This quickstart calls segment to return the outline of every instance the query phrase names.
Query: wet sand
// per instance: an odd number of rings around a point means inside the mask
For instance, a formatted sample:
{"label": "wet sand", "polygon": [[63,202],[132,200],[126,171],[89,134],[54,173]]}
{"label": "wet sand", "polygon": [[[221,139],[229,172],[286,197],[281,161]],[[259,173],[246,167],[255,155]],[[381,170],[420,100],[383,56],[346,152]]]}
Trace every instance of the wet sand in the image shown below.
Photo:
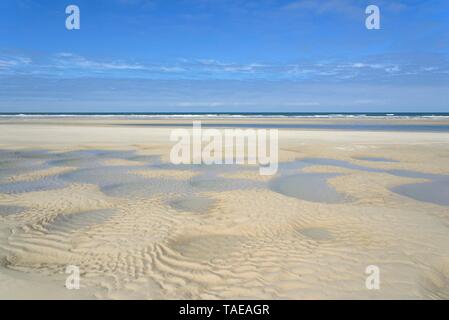
{"label": "wet sand", "polygon": [[[153,126],[157,122],[187,124],[187,119],[153,120],[105,119],[40,119],[0,119],[0,283],[0,298],[123,299],[130,298],[153,299],[244,299],[336,299],[449,299],[449,207],[445,201],[449,188],[449,133],[433,131],[388,131],[282,128],[279,134],[279,172],[272,177],[260,176],[256,166],[175,166],[169,163],[171,125]],[[340,123],[351,124],[351,120],[261,119],[213,119],[207,123],[233,124]],[[66,290],[65,284],[67,264],[79,266],[81,273],[81,290]],[[365,268],[376,264],[380,269],[380,290],[367,290]],[[394,124],[448,125],[446,120],[395,120]],[[367,119],[367,123],[387,121]]]}

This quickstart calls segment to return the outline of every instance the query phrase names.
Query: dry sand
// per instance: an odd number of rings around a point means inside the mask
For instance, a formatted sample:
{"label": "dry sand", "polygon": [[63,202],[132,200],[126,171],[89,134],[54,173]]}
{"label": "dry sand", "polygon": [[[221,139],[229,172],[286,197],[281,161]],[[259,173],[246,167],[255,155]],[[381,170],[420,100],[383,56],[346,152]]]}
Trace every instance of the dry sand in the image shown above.
{"label": "dry sand", "polygon": [[[397,299],[449,299],[449,206],[412,199],[392,191],[396,186],[429,181],[428,177],[399,176],[388,170],[406,170],[439,175],[449,174],[449,132],[383,132],[315,130],[280,130],[280,161],[285,162],[308,158],[322,158],[345,161],[358,167],[347,167],[318,163],[292,169],[290,174],[317,175],[333,174],[327,180],[328,187],[345,196],[346,201],[331,203],[311,201],[283,195],[270,187],[270,183],[282,177],[283,172],[270,178],[258,176],[250,166],[229,170],[217,168],[203,176],[201,169],[165,167],[172,144],[169,140],[170,127],[126,126],[126,120],[52,119],[2,120],[0,124],[0,228],[0,298],[123,299],[131,298],[154,299],[190,298],[194,299],[239,298],[286,299]],[[81,273],[81,290],[66,290],[65,284],[67,264],[79,266]],[[376,264],[380,269],[380,290],[367,290],[365,268]],[[397,162],[358,160],[362,157],[383,157]]]}

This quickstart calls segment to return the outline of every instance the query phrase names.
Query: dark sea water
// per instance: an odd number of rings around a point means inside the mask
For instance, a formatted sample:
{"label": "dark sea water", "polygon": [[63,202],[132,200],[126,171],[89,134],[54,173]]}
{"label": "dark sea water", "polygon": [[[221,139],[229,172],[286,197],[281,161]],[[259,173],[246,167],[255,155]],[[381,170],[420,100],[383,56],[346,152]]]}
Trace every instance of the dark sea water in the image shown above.
{"label": "dark sea water", "polygon": [[79,112],[45,113],[46,112],[38,113],[0,113],[0,117],[34,117],[64,117],[97,116],[112,117],[116,116],[131,117],[165,118],[176,117],[221,117],[228,117],[232,118],[237,117],[287,117],[310,118],[363,118],[367,117],[384,118],[449,118],[449,112],[423,112],[419,113],[413,112],[358,112],[351,113],[347,112],[266,112],[180,112],[123,112],[101,113]]}

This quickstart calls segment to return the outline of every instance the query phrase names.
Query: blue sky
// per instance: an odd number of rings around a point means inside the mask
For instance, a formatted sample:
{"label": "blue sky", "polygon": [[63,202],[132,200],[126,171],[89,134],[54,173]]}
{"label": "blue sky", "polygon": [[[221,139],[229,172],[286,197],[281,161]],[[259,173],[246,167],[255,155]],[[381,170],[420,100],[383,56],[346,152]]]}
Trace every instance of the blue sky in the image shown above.
{"label": "blue sky", "polygon": [[[396,111],[449,112],[449,2],[445,0],[426,1],[412,0],[367,0],[295,0],[289,1],[257,0],[88,0],[1,0],[0,8],[0,112],[147,112],[170,111],[176,112],[253,111],[289,111],[293,112],[344,111]],[[81,12],[81,29],[69,31],[65,27],[65,7],[70,4],[78,5]],[[365,29],[365,9],[368,4],[379,5],[381,12],[381,30]]]}

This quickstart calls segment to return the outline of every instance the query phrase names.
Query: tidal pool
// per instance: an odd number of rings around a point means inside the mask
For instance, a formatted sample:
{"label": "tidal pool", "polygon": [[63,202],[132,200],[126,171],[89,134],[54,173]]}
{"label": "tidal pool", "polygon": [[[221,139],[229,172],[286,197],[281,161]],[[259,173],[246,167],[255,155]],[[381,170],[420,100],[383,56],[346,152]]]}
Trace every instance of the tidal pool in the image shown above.
{"label": "tidal pool", "polygon": [[45,225],[46,230],[50,232],[61,232],[68,233],[91,226],[100,224],[105,222],[115,214],[117,210],[111,209],[103,209],[99,210],[85,211],[81,212],[68,214],[61,214],[57,216],[54,220]]}
{"label": "tidal pool", "polygon": [[213,206],[215,202],[213,199],[202,196],[188,196],[188,197],[177,199],[169,203],[171,207],[179,211],[183,211],[199,213],[204,213],[208,211]]}
{"label": "tidal pool", "polygon": [[337,174],[309,174],[305,173],[293,174],[295,168],[301,170],[309,166],[318,165],[332,166],[362,171],[377,173],[386,173],[401,177],[421,179],[427,179],[431,181],[424,183],[418,183],[402,185],[391,189],[395,193],[412,198],[419,201],[432,203],[440,205],[449,205],[449,176],[402,169],[382,169],[356,164],[342,160],[323,158],[305,158],[296,161],[280,164],[281,174],[281,178],[274,179],[270,184],[271,188],[276,191],[285,195],[309,201],[337,203],[349,200],[343,195],[339,194],[332,188],[327,185],[326,180]]}
{"label": "tidal pool", "polygon": [[403,185],[392,188],[392,191],[401,195],[409,197],[419,201],[431,203],[444,206],[449,206],[449,179],[438,180],[429,182],[410,184]]}
{"label": "tidal pool", "polygon": [[26,209],[25,207],[6,205],[0,205],[0,215],[1,217],[5,217],[10,215],[19,214],[25,211]]}
{"label": "tidal pool", "polygon": [[277,178],[270,182],[270,186],[272,190],[287,196],[296,198],[307,201],[326,203],[341,203],[349,201],[348,197],[343,194],[337,192],[335,189],[328,185],[327,180],[333,177],[339,176],[339,174],[327,173],[299,173],[291,175],[287,175]]}

